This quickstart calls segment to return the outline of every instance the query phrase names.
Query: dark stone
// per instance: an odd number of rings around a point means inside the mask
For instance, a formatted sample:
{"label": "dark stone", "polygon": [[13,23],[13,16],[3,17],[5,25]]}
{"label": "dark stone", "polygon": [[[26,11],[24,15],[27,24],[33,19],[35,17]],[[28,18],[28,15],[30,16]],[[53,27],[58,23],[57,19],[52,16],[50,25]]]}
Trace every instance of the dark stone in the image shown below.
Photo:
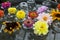
{"label": "dark stone", "polygon": [[42,4],[50,8],[56,8],[58,4],[57,2],[51,1],[44,1]]}

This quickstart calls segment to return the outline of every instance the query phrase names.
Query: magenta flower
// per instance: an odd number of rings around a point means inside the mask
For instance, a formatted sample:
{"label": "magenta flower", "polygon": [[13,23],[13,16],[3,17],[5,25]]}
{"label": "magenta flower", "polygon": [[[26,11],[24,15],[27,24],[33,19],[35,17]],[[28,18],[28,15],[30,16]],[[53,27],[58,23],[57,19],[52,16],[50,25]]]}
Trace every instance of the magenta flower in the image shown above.
{"label": "magenta flower", "polygon": [[11,5],[12,4],[8,1],[1,4],[3,5],[0,7],[4,8],[2,9],[10,7]]}
{"label": "magenta flower", "polygon": [[38,8],[37,13],[41,13],[47,10],[49,8],[45,6],[42,6]]}

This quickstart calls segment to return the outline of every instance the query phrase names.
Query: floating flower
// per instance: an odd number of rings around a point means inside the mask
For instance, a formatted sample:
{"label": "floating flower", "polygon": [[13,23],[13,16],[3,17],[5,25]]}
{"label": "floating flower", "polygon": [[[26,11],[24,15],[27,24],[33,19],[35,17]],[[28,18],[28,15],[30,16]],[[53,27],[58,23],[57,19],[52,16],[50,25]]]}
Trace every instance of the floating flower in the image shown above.
{"label": "floating flower", "polygon": [[11,14],[15,14],[17,10],[15,7],[10,7],[9,9],[8,7],[8,12]]}
{"label": "floating flower", "polygon": [[60,4],[58,4],[57,7],[60,11]]}
{"label": "floating flower", "polygon": [[9,32],[7,33],[11,34],[15,31],[20,29],[21,27],[20,23],[18,22],[3,22],[3,23],[6,27],[2,30],[5,32]]}
{"label": "floating flower", "polygon": [[33,19],[38,17],[38,13],[36,11],[32,11],[28,13],[30,14],[28,16]]}
{"label": "floating flower", "polygon": [[49,8],[45,6],[42,6],[38,8],[37,13],[41,13],[47,10]]}
{"label": "floating flower", "polygon": [[34,21],[31,19],[28,19],[24,20],[24,24],[23,22],[24,26],[26,26],[28,28],[32,28]]}
{"label": "floating flower", "polygon": [[44,21],[39,21],[35,22],[36,23],[32,26],[34,26],[33,30],[34,28],[34,34],[39,35],[46,35],[48,32],[48,24]]}
{"label": "floating flower", "polygon": [[4,11],[2,10],[0,10],[0,18],[4,16]]}
{"label": "floating flower", "polygon": [[24,19],[26,14],[23,10],[21,10],[16,13],[16,17],[19,19]]}
{"label": "floating flower", "polygon": [[56,20],[60,20],[60,13],[58,9],[57,10],[53,9],[51,12],[51,16],[53,17],[53,20],[58,19]]}
{"label": "floating flower", "polygon": [[52,20],[52,18],[49,13],[41,13],[43,14],[38,14],[40,15],[36,18],[39,20],[45,21],[49,24],[51,24]]}
{"label": "floating flower", "polygon": [[7,2],[2,3],[2,8],[7,8],[11,6],[11,3],[9,1]]}

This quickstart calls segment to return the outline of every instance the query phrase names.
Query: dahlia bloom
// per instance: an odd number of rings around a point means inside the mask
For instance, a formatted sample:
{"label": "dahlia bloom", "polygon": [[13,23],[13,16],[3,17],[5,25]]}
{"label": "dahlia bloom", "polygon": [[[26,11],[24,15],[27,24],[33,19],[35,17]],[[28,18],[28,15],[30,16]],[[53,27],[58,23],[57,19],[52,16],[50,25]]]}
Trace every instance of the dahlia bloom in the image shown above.
{"label": "dahlia bloom", "polygon": [[8,9],[8,13],[13,14],[15,14],[17,10],[15,7],[11,7],[9,8]]}
{"label": "dahlia bloom", "polygon": [[41,13],[47,10],[49,8],[45,6],[42,6],[38,8],[37,13]]}
{"label": "dahlia bloom", "polygon": [[52,9],[51,12],[52,19],[54,20],[58,19],[56,20],[60,20],[60,11],[58,9],[54,10],[56,9]]}
{"label": "dahlia bloom", "polygon": [[36,11],[32,11],[30,12],[29,12],[28,16],[33,19],[38,17],[38,13]]}
{"label": "dahlia bloom", "polygon": [[33,26],[34,34],[39,35],[46,35],[48,32],[48,24],[44,21],[39,21],[35,22],[35,24],[33,25],[34,27]]}
{"label": "dahlia bloom", "polygon": [[16,17],[19,19],[24,19],[26,14],[23,10],[21,10],[16,13]]}
{"label": "dahlia bloom", "polygon": [[60,4],[58,4],[57,7],[60,11]]}
{"label": "dahlia bloom", "polygon": [[17,30],[18,30],[22,27],[21,26],[19,22],[3,22],[3,23],[6,27],[2,30],[6,33],[7,33],[11,34]]}
{"label": "dahlia bloom", "polygon": [[0,10],[0,18],[4,16],[4,11],[2,10]]}
{"label": "dahlia bloom", "polygon": [[8,0],[7,2],[3,2],[1,7],[4,8],[12,7],[11,6],[11,4]]}
{"label": "dahlia bloom", "polygon": [[26,26],[28,28],[32,28],[34,21],[31,19],[28,19],[24,20],[24,24],[23,22],[24,26]]}
{"label": "dahlia bloom", "polygon": [[36,18],[39,20],[45,21],[49,24],[51,24],[52,20],[52,18],[49,13],[41,13],[43,14],[38,14],[40,15]]}

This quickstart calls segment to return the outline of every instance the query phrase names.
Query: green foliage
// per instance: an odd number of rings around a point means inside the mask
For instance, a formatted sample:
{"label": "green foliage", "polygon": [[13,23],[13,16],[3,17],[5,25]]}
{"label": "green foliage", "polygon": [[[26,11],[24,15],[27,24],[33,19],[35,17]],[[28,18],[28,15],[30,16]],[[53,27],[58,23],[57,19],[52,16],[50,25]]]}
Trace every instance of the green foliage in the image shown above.
{"label": "green foliage", "polygon": [[9,0],[3,0],[5,2]]}

